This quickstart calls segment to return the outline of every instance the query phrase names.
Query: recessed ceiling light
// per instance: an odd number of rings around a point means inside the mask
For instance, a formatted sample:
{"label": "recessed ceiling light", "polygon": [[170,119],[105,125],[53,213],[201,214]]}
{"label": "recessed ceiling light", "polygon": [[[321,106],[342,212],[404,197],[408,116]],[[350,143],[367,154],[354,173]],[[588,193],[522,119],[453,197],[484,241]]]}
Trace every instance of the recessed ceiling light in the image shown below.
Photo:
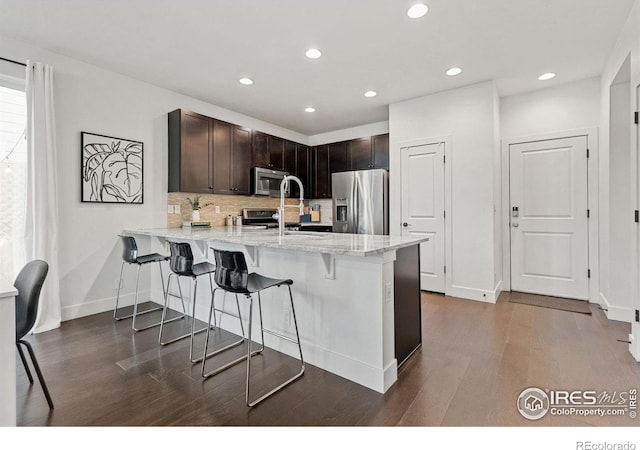
{"label": "recessed ceiling light", "polygon": [[311,107],[307,107],[306,109],[305,107],[305,112],[311,113],[316,111],[315,108]]}
{"label": "recessed ceiling light", "polygon": [[252,79],[244,77],[239,80],[240,83],[244,85],[252,85],[254,83]]}
{"label": "recessed ceiling light", "polygon": [[377,94],[377,92],[370,90],[368,92],[367,90],[364,94],[365,97],[375,97]]}
{"label": "recessed ceiling light", "polygon": [[321,57],[322,54],[318,49],[312,48],[308,50],[305,53],[307,57],[311,59],[316,59],[320,57]]}
{"label": "recessed ceiling light", "polygon": [[462,73],[462,69],[458,67],[452,67],[446,71],[446,74],[449,76],[454,76],[458,75]]}
{"label": "recessed ceiling light", "polygon": [[545,73],[539,76],[538,79],[538,80],[543,81],[549,80],[555,77],[557,75],[554,73],[548,72],[550,73]]}
{"label": "recessed ceiling light", "polygon": [[417,3],[410,7],[407,12],[407,16],[414,19],[422,17],[428,12],[428,8],[425,4],[419,3]]}

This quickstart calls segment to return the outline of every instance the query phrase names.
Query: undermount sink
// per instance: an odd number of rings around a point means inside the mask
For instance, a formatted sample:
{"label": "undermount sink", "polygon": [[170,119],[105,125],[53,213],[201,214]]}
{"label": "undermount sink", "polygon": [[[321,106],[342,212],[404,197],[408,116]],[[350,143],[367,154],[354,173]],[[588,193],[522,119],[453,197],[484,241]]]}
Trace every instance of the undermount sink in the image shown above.
{"label": "undermount sink", "polygon": [[292,236],[311,237],[318,238],[327,236],[327,234],[323,233],[314,232],[296,231],[284,231],[284,235],[287,236]]}

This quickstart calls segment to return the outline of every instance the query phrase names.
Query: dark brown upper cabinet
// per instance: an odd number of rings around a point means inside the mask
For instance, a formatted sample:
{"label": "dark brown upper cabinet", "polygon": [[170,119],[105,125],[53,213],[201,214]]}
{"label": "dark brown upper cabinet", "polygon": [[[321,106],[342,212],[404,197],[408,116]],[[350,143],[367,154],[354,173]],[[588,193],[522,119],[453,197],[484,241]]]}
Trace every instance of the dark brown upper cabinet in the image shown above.
{"label": "dark brown upper cabinet", "polygon": [[[294,142],[286,140],[284,142],[283,165],[283,170],[291,175],[296,175],[299,179],[300,177],[298,173],[297,161],[298,157],[297,152],[297,148],[298,144]],[[299,197],[299,188],[296,182],[290,184],[289,197]],[[306,188],[308,183],[301,179],[305,188]]]}
{"label": "dark brown upper cabinet", "polygon": [[169,178],[168,188],[169,192],[180,192],[209,193],[213,191],[212,175],[213,152],[212,119],[196,113],[182,110],[176,110],[168,114],[169,142]]}
{"label": "dark brown upper cabinet", "polygon": [[309,198],[331,198],[331,175],[329,163],[329,146],[327,145],[317,146],[312,148],[312,174],[313,179],[312,184],[312,196]]}
{"label": "dark brown upper cabinet", "polygon": [[373,168],[377,168],[389,170],[389,134],[384,134],[372,137]]}
{"label": "dark brown upper cabinet", "polygon": [[233,193],[233,171],[230,169],[233,163],[232,140],[232,125],[224,122],[212,120],[213,128],[213,192],[223,194]]}
{"label": "dark brown upper cabinet", "polygon": [[[310,165],[311,159],[310,154],[311,152],[310,147],[302,144],[296,144],[296,176],[302,181],[304,189],[304,194],[305,198],[311,198],[312,191],[311,182],[311,174]],[[296,190],[293,195],[295,197],[299,197],[299,192]]]}
{"label": "dark brown upper cabinet", "polygon": [[250,195],[250,175],[252,152],[252,133],[251,129],[238,126],[234,126],[233,133],[233,186],[235,194]]}
{"label": "dark brown upper cabinet", "polygon": [[376,168],[388,170],[389,162],[389,141],[388,134],[356,139],[349,142],[348,149],[349,147],[350,166],[351,170],[363,170]]}
{"label": "dark brown upper cabinet", "polygon": [[270,168],[276,170],[282,170],[284,162],[283,160],[284,152],[285,140],[281,138],[269,135],[262,132],[254,131],[252,155],[252,166],[257,167]]}
{"label": "dark brown upper cabinet", "polygon": [[183,192],[229,194],[249,194],[249,181],[251,161],[251,130],[185,110],[175,110],[169,114],[169,192]]}
{"label": "dark brown upper cabinet", "polygon": [[251,136],[251,130],[214,119],[212,120],[213,132],[213,193],[220,194],[249,194],[250,186]]}
{"label": "dark brown upper cabinet", "polygon": [[349,165],[348,154],[348,141],[343,141],[345,142],[340,142],[329,144],[329,161],[330,173],[341,172],[346,171],[350,169]]}
{"label": "dark brown upper cabinet", "polygon": [[269,168],[276,170],[283,170],[284,166],[284,162],[283,160],[284,156],[285,140],[281,138],[269,135],[267,141],[267,145],[269,156]]}

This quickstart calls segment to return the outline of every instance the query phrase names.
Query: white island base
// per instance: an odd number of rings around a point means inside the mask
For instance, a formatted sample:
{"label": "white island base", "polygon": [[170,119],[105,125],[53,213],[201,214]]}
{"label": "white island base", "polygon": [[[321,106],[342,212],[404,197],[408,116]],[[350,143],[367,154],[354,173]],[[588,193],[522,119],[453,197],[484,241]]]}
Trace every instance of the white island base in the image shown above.
{"label": "white island base", "polygon": [[[425,239],[374,236],[340,235],[329,233],[314,236],[294,235],[279,237],[271,232],[227,232],[212,230],[191,231],[179,229],[158,230],[125,230],[126,234],[136,235],[142,250],[144,246],[143,234],[152,236],[149,251],[166,253],[165,240],[190,242],[197,262],[205,259],[213,261],[212,248],[244,251],[249,270],[274,278],[289,278],[293,280],[292,290],[305,362],[331,372],[381,393],[386,392],[397,379],[397,363],[394,353],[394,264],[396,257],[396,249],[420,243]],[[286,288],[272,288],[261,292],[265,327],[295,337]],[[206,321],[210,300],[207,280],[199,281],[196,318]],[[265,334],[265,344],[271,348],[297,358],[297,348],[293,344]],[[226,316],[219,325],[223,328],[240,336],[241,331],[237,320]],[[160,281],[153,279],[152,284],[153,298],[161,299]],[[181,278],[183,294],[190,297],[189,279]],[[225,293],[225,302],[230,309],[236,307],[232,295]],[[248,304],[241,299],[242,319],[248,318]],[[219,308],[223,303],[223,294],[217,293],[215,302]],[[170,306],[178,310],[178,300],[174,299]],[[253,340],[259,340],[258,334],[254,334]],[[175,285],[171,292],[177,292]]]}

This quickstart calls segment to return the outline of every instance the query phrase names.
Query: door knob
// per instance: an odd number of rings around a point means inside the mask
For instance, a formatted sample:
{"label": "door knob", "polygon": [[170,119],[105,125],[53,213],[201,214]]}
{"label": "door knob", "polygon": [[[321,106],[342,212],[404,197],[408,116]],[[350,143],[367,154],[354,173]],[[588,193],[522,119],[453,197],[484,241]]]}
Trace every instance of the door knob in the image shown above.
{"label": "door knob", "polygon": [[401,225],[404,227],[408,227],[411,225],[409,224],[406,222],[405,222]]}
{"label": "door knob", "polygon": [[513,222],[512,225],[512,227],[516,228],[520,225],[516,222]]}

